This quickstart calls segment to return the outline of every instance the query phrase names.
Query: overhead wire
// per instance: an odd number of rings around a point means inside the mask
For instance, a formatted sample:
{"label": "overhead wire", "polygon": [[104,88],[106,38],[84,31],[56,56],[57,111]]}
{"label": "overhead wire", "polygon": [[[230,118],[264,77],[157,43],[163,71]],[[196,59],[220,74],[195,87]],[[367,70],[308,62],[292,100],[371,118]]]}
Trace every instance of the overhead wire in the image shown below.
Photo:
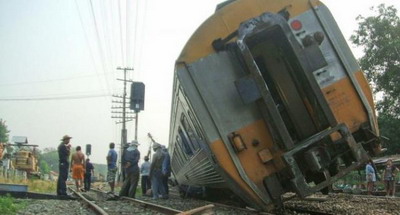
{"label": "overhead wire", "polygon": [[81,99],[94,98],[98,97],[111,96],[107,94],[98,94],[96,95],[87,95],[71,96],[53,97],[32,98],[0,98],[0,101],[39,101],[56,100],[62,100]]}
{"label": "overhead wire", "polygon": [[126,66],[124,57],[123,40],[122,21],[121,6],[121,2],[122,1],[118,0],[118,5],[119,19],[119,23],[120,29],[119,27],[120,33],[120,41],[121,55],[122,63],[123,65],[121,66]]}
{"label": "overhead wire", "polygon": [[130,14],[131,16],[131,11],[129,11],[131,7],[131,1],[126,0],[125,3],[125,26],[126,32],[125,30],[126,44],[126,53],[125,51],[126,57],[126,65],[130,67],[133,67],[133,64],[131,64],[131,60],[130,56],[131,50],[131,30],[130,25],[131,21]]}
{"label": "overhead wire", "polygon": [[138,37],[139,20],[139,1],[136,1],[136,13],[134,29],[134,34],[133,51],[133,58],[135,64],[136,62],[136,51],[138,48],[138,43],[137,45]]}
{"label": "overhead wire", "polygon": [[[38,84],[52,82],[65,81],[69,80],[80,79],[93,77],[97,77],[100,76],[96,73],[97,74],[91,74],[79,76],[71,77],[67,78],[53,79],[37,81],[23,82],[16,82],[12,83],[0,84],[0,87],[7,86],[24,85],[34,84]],[[110,74],[111,74],[110,72],[105,75]]]}
{"label": "overhead wire", "polygon": [[[93,19],[96,35],[97,40],[97,44],[99,49],[101,60],[103,64],[103,73],[106,73],[106,71],[105,69],[107,68],[106,61],[106,57],[103,55],[105,55],[104,50],[101,43],[100,35],[97,22],[96,20],[96,16],[95,14],[93,5],[92,0],[89,1],[90,5],[91,13]],[[110,87],[108,82],[106,78],[105,82],[106,81],[108,93],[110,93]]]}
{"label": "overhead wire", "polygon": [[103,29],[103,33],[104,43],[106,47],[107,51],[105,54],[108,56],[111,68],[112,70],[114,66],[115,68],[114,59],[114,53],[112,49],[110,39],[111,41],[110,34],[110,30],[108,22],[107,12],[104,1],[101,1],[99,2],[103,4],[98,5],[100,6],[100,12],[102,19]]}
{"label": "overhead wire", "polygon": [[[144,39],[145,25],[147,17],[147,11],[148,1],[144,1],[143,15],[142,16],[143,18],[141,22],[138,22],[138,26],[134,33],[139,36],[135,36],[135,42],[134,42],[136,49],[135,47],[134,57],[136,66],[138,69],[136,70],[136,74],[140,80],[142,70],[141,68],[143,45],[144,43],[139,41]],[[139,10],[139,0],[138,2],[138,12]]]}
{"label": "overhead wire", "polygon": [[[77,0],[75,0],[75,4],[78,14],[84,36],[87,47],[88,47],[91,58],[91,61],[93,65],[95,71],[98,76],[98,78],[102,91],[104,91],[103,81],[102,83],[100,76],[99,78],[99,73],[97,69],[93,52],[89,41],[88,36],[85,29],[84,24]],[[105,71],[105,68],[103,68],[103,71]]]}

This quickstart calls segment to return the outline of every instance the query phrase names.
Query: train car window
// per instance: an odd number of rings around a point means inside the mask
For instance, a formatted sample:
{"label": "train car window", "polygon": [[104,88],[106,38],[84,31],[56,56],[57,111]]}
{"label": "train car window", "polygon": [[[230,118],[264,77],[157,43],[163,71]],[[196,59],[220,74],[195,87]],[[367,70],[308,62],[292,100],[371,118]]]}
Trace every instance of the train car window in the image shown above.
{"label": "train car window", "polygon": [[192,156],[193,154],[193,152],[191,148],[190,149],[190,144],[189,139],[184,133],[180,127],[178,130],[178,131],[180,138],[182,142],[183,147],[183,151],[187,154],[186,155]]}
{"label": "train car window", "polygon": [[180,159],[181,159],[178,153],[178,143],[176,140],[174,144],[173,146],[174,146],[171,158],[171,163],[174,167],[175,168],[177,169],[175,170],[179,170],[181,168]]}
{"label": "train car window", "polygon": [[177,136],[177,140],[176,138],[178,144],[177,145],[178,150],[180,158],[181,158],[182,165],[183,167],[183,164],[188,160],[188,156],[187,156],[185,152],[184,154],[184,149],[180,136]]}
{"label": "train car window", "polygon": [[193,123],[195,129],[194,129],[196,133],[198,138],[200,139],[198,140],[204,140],[204,136],[201,128],[198,122],[191,111],[189,111],[187,112],[190,119]]}
{"label": "train car window", "polygon": [[186,136],[187,136],[191,146],[192,146],[193,150],[194,151],[198,151],[199,147],[200,148],[198,140],[198,136],[189,122],[187,117],[186,116],[182,114],[181,117],[181,122],[183,129],[183,133],[185,134],[186,132]]}
{"label": "train car window", "polygon": [[178,171],[182,168],[181,167],[178,160],[179,159],[176,154],[175,152],[172,157],[171,163],[171,167],[172,167],[174,171]]}
{"label": "train car window", "polygon": [[174,155],[173,157],[172,164],[175,169],[176,166],[176,169],[174,170],[179,171],[181,168],[182,170],[182,163],[181,159],[183,159],[178,155],[177,151],[174,151]]}

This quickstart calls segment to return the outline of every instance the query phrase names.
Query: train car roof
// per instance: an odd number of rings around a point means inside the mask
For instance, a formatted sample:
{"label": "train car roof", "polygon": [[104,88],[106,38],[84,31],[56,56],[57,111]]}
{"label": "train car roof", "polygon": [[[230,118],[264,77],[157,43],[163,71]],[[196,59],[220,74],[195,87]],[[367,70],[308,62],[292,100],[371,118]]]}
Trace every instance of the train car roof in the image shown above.
{"label": "train car roof", "polygon": [[286,8],[289,13],[292,17],[296,16],[311,8],[311,4],[316,5],[323,4],[317,0],[282,0],[278,1],[274,0],[236,0],[226,2],[226,4],[221,3],[213,15],[208,18],[192,35],[184,47],[177,61],[178,63],[180,62],[191,63],[196,61],[215,52],[212,46],[213,41],[219,38],[224,38],[236,31],[242,22],[267,12],[272,12],[276,13]]}

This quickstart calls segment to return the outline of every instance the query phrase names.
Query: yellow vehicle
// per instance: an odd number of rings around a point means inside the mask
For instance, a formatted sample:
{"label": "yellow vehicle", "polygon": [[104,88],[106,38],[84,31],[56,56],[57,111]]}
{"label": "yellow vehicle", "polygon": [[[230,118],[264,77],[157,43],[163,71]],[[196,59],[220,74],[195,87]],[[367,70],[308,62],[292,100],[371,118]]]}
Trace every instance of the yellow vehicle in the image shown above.
{"label": "yellow vehicle", "polygon": [[29,174],[39,172],[38,160],[32,151],[25,150],[21,150],[17,152],[16,152],[13,159],[12,160],[12,165],[13,165],[15,169],[25,171]]}
{"label": "yellow vehicle", "polygon": [[172,171],[177,182],[184,187],[200,187],[204,195],[237,201],[259,210],[268,210],[282,206],[282,193],[293,192],[304,197],[320,190],[327,191],[327,187],[339,178],[364,164],[370,156],[380,152],[380,139],[371,91],[361,70],[327,7],[322,2],[315,0],[232,0],[219,4],[214,14],[201,25],[189,40],[176,61],[170,129],[170,151]]}

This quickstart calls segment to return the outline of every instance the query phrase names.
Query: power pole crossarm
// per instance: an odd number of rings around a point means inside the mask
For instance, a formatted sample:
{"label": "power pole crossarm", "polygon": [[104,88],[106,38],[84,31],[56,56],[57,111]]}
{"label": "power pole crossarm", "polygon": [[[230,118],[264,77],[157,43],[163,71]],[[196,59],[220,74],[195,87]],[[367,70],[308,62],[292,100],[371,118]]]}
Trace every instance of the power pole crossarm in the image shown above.
{"label": "power pole crossarm", "polygon": [[[112,101],[112,103],[122,103],[122,107],[121,106],[122,112],[111,112],[114,113],[121,113],[123,117],[119,116],[112,116],[112,118],[122,119],[122,121],[115,122],[118,123],[116,124],[122,123],[121,137],[120,158],[122,158],[124,153],[124,148],[126,147],[127,143],[127,135],[126,122],[131,121],[136,118],[134,117],[126,114],[130,114],[131,113],[127,113],[126,108],[127,108],[126,101],[127,96],[126,87],[126,82],[131,82],[126,79],[127,71],[131,71],[135,69],[131,68],[127,67],[123,68],[118,66],[117,70],[123,70],[124,74],[123,79],[116,79],[123,81],[124,85],[123,94],[122,96],[118,95],[113,95],[113,97],[120,99],[122,99],[122,102],[120,101]],[[120,162],[118,178],[118,182],[124,180],[125,176],[124,172],[123,171],[122,162]]]}
{"label": "power pole crossarm", "polygon": [[126,82],[135,82],[132,80],[127,80],[121,79],[117,79],[115,80]]}

